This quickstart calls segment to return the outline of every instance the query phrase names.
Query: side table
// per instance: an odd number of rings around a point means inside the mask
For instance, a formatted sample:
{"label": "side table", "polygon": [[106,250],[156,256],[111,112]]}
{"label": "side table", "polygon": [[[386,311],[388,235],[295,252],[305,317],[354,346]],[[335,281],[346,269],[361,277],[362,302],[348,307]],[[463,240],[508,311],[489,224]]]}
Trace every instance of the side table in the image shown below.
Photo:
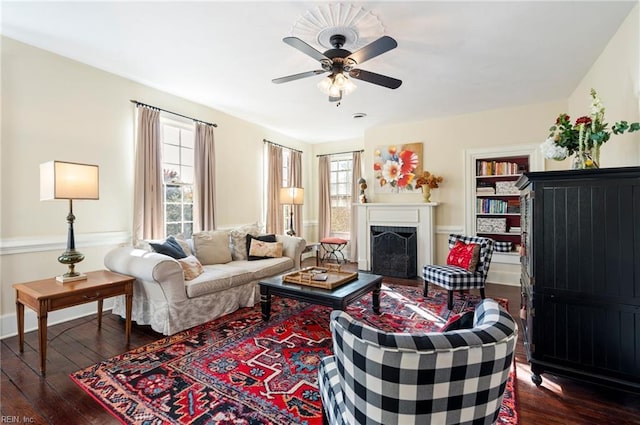
{"label": "side table", "polygon": [[40,370],[43,377],[46,372],[47,325],[48,312],[96,301],[98,302],[98,329],[101,329],[103,300],[114,296],[125,295],[126,299],[126,319],[125,330],[127,346],[130,342],[133,284],[135,278],[104,270],[87,272],[87,279],[61,284],[54,278],[12,285],[16,291],[16,300],[17,322],[20,352],[24,352],[24,306],[28,307],[37,312],[40,361]]}
{"label": "side table", "polygon": [[316,266],[319,266],[320,260],[319,262],[319,257],[320,243],[307,242],[306,245],[301,254],[301,264],[302,262],[302,254],[303,254],[314,251],[315,249],[316,257]]}

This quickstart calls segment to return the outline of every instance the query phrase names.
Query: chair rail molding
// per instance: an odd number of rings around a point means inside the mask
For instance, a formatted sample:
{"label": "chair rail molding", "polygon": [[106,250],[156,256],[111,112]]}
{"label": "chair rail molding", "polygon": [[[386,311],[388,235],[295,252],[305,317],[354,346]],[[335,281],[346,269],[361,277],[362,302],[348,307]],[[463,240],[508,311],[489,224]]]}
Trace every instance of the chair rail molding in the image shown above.
{"label": "chair rail molding", "polygon": [[[66,247],[67,239],[67,235],[57,235],[53,236],[21,237],[11,238],[7,238],[0,240],[0,255],[8,255],[57,250],[64,250]],[[120,231],[118,232],[107,232],[76,234],[75,236],[76,244],[83,247],[94,246],[117,245],[127,243],[131,243],[131,232]]]}

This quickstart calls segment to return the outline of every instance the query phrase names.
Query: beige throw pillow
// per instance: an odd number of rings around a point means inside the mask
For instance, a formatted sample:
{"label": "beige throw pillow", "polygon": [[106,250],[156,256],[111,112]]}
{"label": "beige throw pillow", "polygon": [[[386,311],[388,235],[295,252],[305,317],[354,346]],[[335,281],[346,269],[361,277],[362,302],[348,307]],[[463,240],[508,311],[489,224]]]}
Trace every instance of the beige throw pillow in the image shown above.
{"label": "beige throw pillow", "polygon": [[278,258],[282,257],[283,246],[282,242],[266,242],[255,239],[252,239],[250,247],[249,256],[262,257]]}
{"label": "beige throw pillow", "polygon": [[183,270],[184,276],[185,281],[190,281],[201,275],[204,271],[202,264],[198,260],[195,256],[191,255],[187,257],[178,260]]}
{"label": "beige throw pillow", "polygon": [[232,261],[229,245],[229,232],[225,231],[204,231],[193,234],[193,239],[196,256],[202,265],[223,264]]}

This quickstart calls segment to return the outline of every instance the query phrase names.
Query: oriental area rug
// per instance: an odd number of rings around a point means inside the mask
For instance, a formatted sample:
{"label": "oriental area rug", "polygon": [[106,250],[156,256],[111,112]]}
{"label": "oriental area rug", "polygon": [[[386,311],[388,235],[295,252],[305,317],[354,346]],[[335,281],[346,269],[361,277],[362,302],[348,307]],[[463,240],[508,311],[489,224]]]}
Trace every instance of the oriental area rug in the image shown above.
{"label": "oriental area rug", "polygon": [[[231,314],[112,358],[71,374],[72,379],[123,424],[232,424],[255,425],[321,424],[321,401],[317,383],[317,369],[320,359],[333,353],[329,324],[330,308],[273,296],[271,318],[266,324],[262,319],[260,306],[241,309]],[[381,295],[381,315],[373,315],[370,294],[349,306],[347,312],[356,318],[378,329],[397,332],[436,331],[444,325],[450,313],[447,307],[447,292],[432,288],[428,298],[423,297],[422,288],[383,284]],[[515,402],[515,368],[512,367],[497,424],[518,424],[518,417]],[[471,310],[480,300],[478,296],[466,294],[463,300],[456,295],[453,313]],[[505,305],[507,300],[498,300]]]}

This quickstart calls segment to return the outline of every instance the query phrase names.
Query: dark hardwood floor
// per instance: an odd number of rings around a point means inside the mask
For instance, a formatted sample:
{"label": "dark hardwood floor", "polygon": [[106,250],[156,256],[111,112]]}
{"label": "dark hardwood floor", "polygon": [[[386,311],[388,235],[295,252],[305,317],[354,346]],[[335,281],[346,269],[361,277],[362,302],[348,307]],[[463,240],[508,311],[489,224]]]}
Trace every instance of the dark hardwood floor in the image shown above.
{"label": "dark hardwood floor", "polygon": [[[48,327],[47,377],[42,378],[38,372],[37,331],[26,333],[24,353],[19,353],[17,337],[7,338],[1,341],[1,363],[2,379],[0,387],[0,411],[3,422],[42,424],[115,424],[120,423],[83,391],[68,377],[70,373],[89,366],[101,360],[127,351],[124,339],[124,321],[108,312],[104,314],[102,330],[98,331],[96,316],[91,316]],[[640,395],[617,391],[551,375],[544,374],[542,387],[536,387],[531,381],[521,336],[516,348],[518,411],[523,425],[569,424],[592,425],[617,424],[640,424]],[[486,290],[486,296],[508,298],[510,313],[517,318],[520,299],[519,287],[488,284]],[[141,346],[162,337],[147,327],[134,325],[130,348]],[[423,285],[420,279],[411,280],[390,278],[384,282],[409,285]],[[307,258],[304,265],[311,265],[313,260]],[[350,263],[349,268],[355,269],[355,265]]]}

